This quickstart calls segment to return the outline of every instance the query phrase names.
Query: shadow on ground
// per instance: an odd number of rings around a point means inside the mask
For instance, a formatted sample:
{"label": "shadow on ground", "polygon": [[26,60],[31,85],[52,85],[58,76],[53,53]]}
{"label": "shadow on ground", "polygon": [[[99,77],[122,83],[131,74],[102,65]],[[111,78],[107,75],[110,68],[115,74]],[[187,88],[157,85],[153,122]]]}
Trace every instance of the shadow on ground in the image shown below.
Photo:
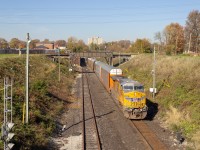
{"label": "shadow on ground", "polygon": [[147,99],[146,103],[148,108],[147,115],[148,116],[144,119],[147,120],[153,120],[156,115],[158,112],[158,104],[151,101],[152,100]]}

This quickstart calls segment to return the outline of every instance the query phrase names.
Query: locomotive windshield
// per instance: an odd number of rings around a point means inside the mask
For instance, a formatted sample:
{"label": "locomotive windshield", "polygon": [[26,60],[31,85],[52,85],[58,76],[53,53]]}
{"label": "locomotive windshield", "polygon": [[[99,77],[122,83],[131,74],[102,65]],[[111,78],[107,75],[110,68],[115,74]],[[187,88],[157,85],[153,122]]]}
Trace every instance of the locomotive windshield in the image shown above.
{"label": "locomotive windshield", "polygon": [[124,90],[133,90],[134,89],[133,86],[129,85],[125,85],[124,88]]}
{"label": "locomotive windshield", "polygon": [[138,86],[130,85],[124,85],[123,88],[123,90],[128,91],[144,91],[144,87],[143,86],[139,86],[138,84]]}
{"label": "locomotive windshield", "polygon": [[142,86],[134,86],[134,90],[139,91],[144,91],[144,87]]}

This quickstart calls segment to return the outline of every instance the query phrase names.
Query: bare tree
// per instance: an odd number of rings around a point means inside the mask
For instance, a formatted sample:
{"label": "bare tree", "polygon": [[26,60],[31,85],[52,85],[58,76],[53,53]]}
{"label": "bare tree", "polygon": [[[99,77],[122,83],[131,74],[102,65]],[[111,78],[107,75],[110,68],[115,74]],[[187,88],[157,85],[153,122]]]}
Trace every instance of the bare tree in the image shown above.
{"label": "bare tree", "polygon": [[185,29],[185,34],[186,46],[185,44],[186,51],[199,52],[199,48],[200,40],[199,42],[200,34],[200,12],[198,10],[194,10],[190,12],[187,18]]}

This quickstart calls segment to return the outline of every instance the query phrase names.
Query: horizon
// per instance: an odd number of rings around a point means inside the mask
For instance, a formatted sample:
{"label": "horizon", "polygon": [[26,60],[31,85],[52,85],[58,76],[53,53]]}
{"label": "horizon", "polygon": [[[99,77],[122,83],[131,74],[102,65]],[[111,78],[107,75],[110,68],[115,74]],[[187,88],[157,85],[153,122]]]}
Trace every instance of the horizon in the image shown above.
{"label": "horizon", "polygon": [[192,0],[188,2],[184,2],[179,0],[175,2],[171,0],[166,2],[166,1],[155,0],[146,2],[143,0],[139,2],[135,2],[128,0],[126,2],[116,1],[118,2],[112,0],[108,2],[104,0],[95,2],[90,0],[82,1],[77,0],[68,2],[62,0],[56,1],[51,0],[47,2],[43,1],[32,1],[28,3],[24,0],[14,1],[15,2],[4,1],[1,3],[0,16],[0,37],[9,41],[13,38],[17,38],[23,41],[26,41],[26,34],[30,33],[31,39],[37,39],[41,40],[48,39],[51,41],[62,40],[66,40],[72,36],[82,40],[87,43],[88,38],[96,36],[103,38],[104,41],[108,42],[112,41],[127,40],[134,41],[138,38],[145,38],[150,39],[151,42],[154,42],[154,36],[156,32],[161,31],[168,25],[173,22],[184,26],[189,13],[193,10],[199,10],[200,2],[196,0]]}

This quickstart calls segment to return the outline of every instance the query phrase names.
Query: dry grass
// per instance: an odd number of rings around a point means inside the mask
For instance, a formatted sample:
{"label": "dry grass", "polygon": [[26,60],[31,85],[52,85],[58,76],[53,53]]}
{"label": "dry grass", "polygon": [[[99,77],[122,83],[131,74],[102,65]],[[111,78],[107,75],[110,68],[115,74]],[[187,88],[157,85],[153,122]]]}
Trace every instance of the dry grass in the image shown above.
{"label": "dry grass", "polygon": [[[181,56],[170,56],[156,55],[156,86],[158,90],[156,97],[156,101],[159,105],[159,112],[162,116],[160,117],[165,117],[166,126],[170,126],[176,130],[182,130],[186,137],[191,138],[195,137],[196,130],[199,130],[200,118],[200,89],[200,61],[199,57]],[[144,84],[146,91],[147,98],[151,100],[152,98],[148,88],[152,87],[152,76],[151,72],[153,64],[153,56],[148,54],[149,55],[139,55],[135,57],[129,62],[125,64],[120,66],[124,71],[125,75]]]}
{"label": "dry grass", "polygon": [[194,137],[193,135],[192,139],[194,142],[195,148],[198,150],[200,150],[200,129],[198,132],[197,131],[195,135],[194,133]]}
{"label": "dry grass", "polygon": [[169,111],[166,112],[165,121],[165,123],[169,126],[170,126],[174,125],[179,126],[184,117],[184,114],[180,112],[175,108],[172,106],[170,106]]}

